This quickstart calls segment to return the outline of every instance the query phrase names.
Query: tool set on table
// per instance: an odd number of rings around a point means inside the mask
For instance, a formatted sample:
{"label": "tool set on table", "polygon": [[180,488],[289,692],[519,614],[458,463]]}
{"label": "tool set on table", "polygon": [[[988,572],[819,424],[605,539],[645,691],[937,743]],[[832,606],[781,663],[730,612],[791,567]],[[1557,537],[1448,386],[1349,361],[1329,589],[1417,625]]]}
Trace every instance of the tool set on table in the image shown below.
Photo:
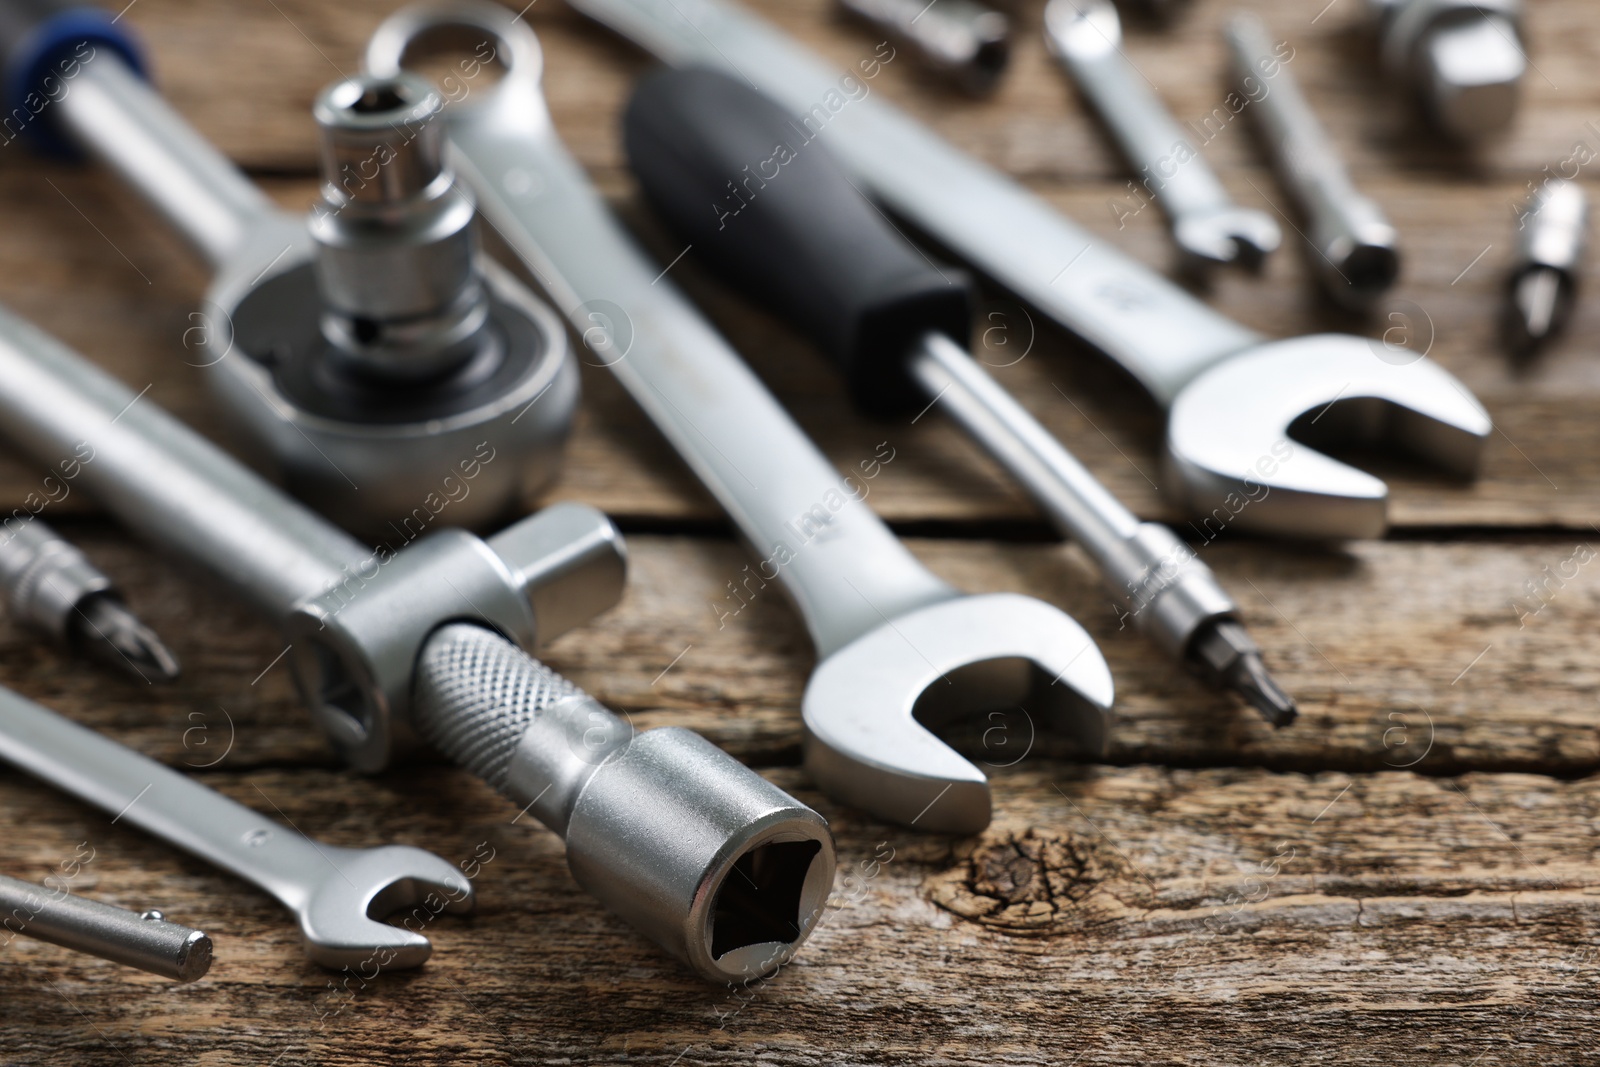
{"label": "tool set on table", "polygon": [[[541,91],[541,46],[519,14],[480,0],[405,7],[376,29],[361,73],[326,88],[312,110],[321,135],[321,200],[306,219],[283,213],[149,88],[141,52],[108,15],[46,0],[0,4],[7,94],[25,94],[70,63],[70,83],[33,130],[43,147],[92,156],[137,189],[214,267],[200,362],[250,456],[282,481],[284,492],[46,334],[0,310],[0,435],[40,464],[90,450],[74,477],[101,506],[155,548],[201,567],[284,631],[299,692],[334,749],[357,771],[380,772],[421,744],[451,757],[565,839],[573,877],[604,904],[707,980],[731,983],[771,972],[792,957],[824,916],[836,865],[824,818],[688,730],[633,728],[528,653],[615,604],[626,573],[621,535],[601,513],[574,503],[516,518],[517,504],[554,477],[579,394],[563,316],[726,511],[804,619],[818,658],[801,703],[805,771],[831,799],[921,831],[973,834],[991,821],[988,778],[928,727],[1022,705],[1095,757],[1113,733],[1111,672],[1087,631],[1056,607],[1026,595],[961,592],[925,570],[803,433],[734,350],[625,231],[556,135]],[[730,0],[571,0],[573,6],[676,67],[642,79],[622,121],[626,150],[649,205],[715,274],[791,322],[834,361],[864,415],[894,421],[936,408],[964,429],[1092,559],[1136,626],[1162,652],[1285,727],[1297,715],[1231,597],[1193,549],[1164,526],[1139,520],[967,352],[975,288],[887,222],[890,211],[1123,366],[1166,408],[1165,489],[1206,526],[1318,539],[1380,536],[1386,527],[1387,486],[1318,448],[1383,442],[1470,477],[1492,424],[1458,380],[1421,354],[1387,360],[1378,341],[1338,333],[1273,341],[1229,320],[875,96],[838,96],[842,75]],[[0,758],[261,887],[296,914],[309,958],[327,967],[416,968],[430,955],[427,937],[379,920],[432,894],[465,913],[475,897],[464,867],[418,848],[324,846],[15,694],[0,690]],[[1186,264],[1262,262],[1283,236],[1271,214],[1237,206],[1122,51],[1119,15],[1109,0],[1048,0],[1045,40],[1168,218]],[[1334,302],[1367,310],[1400,276],[1397,233],[1375,201],[1358,192],[1265,25],[1242,16],[1228,26],[1232,79],[1300,212],[1313,271]],[[1478,140],[1511,121],[1524,60],[1517,0],[1372,0],[1381,61],[1443,134]],[[145,678],[176,676],[177,662],[84,555],[28,513],[0,527],[0,582],[14,618]],[[200,931],[0,877],[5,928],[187,981],[206,973],[213,945]],[[1529,200],[1509,288],[1508,340],[1523,353],[1555,336],[1571,313],[1586,235],[1587,206],[1577,185],[1551,181]],[[969,0],[844,0],[843,8],[973,94],[993,90],[1018,34],[1018,18]],[[451,104],[408,65],[436,46],[466,40],[497,62],[501,77]],[[482,214],[556,310],[476,247],[475,215]],[[465,478],[475,483],[438,525],[422,498]],[[486,539],[465,530],[512,520]]]}

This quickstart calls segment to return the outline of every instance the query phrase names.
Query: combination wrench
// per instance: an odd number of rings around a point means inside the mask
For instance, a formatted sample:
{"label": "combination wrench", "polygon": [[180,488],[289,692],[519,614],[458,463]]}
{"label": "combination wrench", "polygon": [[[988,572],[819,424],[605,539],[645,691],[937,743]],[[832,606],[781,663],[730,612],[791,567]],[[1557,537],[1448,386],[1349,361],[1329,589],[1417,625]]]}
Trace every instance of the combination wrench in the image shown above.
{"label": "combination wrench", "polygon": [[[719,71],[660,68],[639,81],[624,113],[624,146],[647,200],[675,234],[726,282],[778,312],[816,342],[844,375],[857,408],[870,414],[911,416],[936,405],[985,449],[1028,493],[1060,530],[1083,546],[1135,627],[1211,685],[1238,693],[1276,726],[1286,725],[1296,717],[1295,704],[1270,675],[1234,601],[1192,549],[1161,524],[1141,522],[957,343],[970,335],[975,294],[965,273],[940,267],[903,239],[855,188],[824,147],[796,137],[797,122],[765,96]],[[781,171],[726,209],[707,213],[705,204],[725,201],[751,159],[781,159]]]}
{"label": "combination wrench", "polygon": [[1461,383],[1423,354],[1352,335],[1327,334],[1272,341],[1219,314],[1172,283],[1091,235],[1012,179],[962,153],[878,97],[846,98],[839,89],[843,75],[763,21],[726,0],[571,0],[573,6],[674,66],[705,66],[746,79],[804,122],[882,205],[905,218],[1127,369],[1168,411],[1164,458],[1166,490],[1187,512],[1231,528],[1319,539],[1379,536],[1387,525],[1387,487],[1381,480],[1328,456],[1309,443],[1391,444],[1464,477],[1474,473],[1491,427],[1489,415]]}
{"label": "combination wrench", "polygon": [[[823,914],[836,867],[832,839],[822,817],[691,731],[669,727],[640,732],[524,651],[592,618],[620,598],[625,571],[620,535],[599,511],[573,503],[546,508],[483,540],[461,529],[435,529],[403,544],[367,548],[66,347],[9,312],[0,311],[0,430],[31,458],[46,464],[86,443],[97,456],[78,476],[87,493],[149,542],[210,572],[284,630],[297,686],[320,728],[356,769],[376,772],[420,738],[480,777],[566,840],[568,865],[580,886],[711,982],[740,981],[769,971],[793,956]],[[473,477],[466,459],[457,475]]]}
{"label": "combination wrench", "polygon": [[1047,47],[1100,116],[1135,170],[1141,185],[1154,197],[1168,217],[1174,240],[1191,265],[1236,264],[1257,270],[1282,241],[1281,229],[1267,213],[1238,206],[1182,129],[1123,51],[1120,18],[1110,0],[1050,0],[1043,11]]}
{"label": "combination wrench", "polygon": [[443,894],[443,910],[464,915],[474,909],[473,885],[453,864],[436,855],[407,845],[354,849],[323,845],[275,822],[172,769],[0,687],[0,758],[56,787],[265,890],[296,915],[309,959],[334,969],[370,963],[387,970],[419,967],[430,957],[432,945],[422,933],[377,921],[387,915],[416,906],[433,893]]}
{"label": "combination wrench", "polygon": [[368,70],[390,76],[431,41],[488,39],[505,68],[499,84],[446,111],[446,129],[462,173],[478,192],[480,208],[728,514],[760,557],[762,578],[782,580],[805,620],[819,659],[802,699],[805,765],[818,784],[838,799],[899,823],[935,831],[971,834],[989,823],[992,802],[986,775],[922,725],[948,717],[1023,706],[1043,722],[1076,735],[1086,751],[1100,752],[1106,744],[1113,687],[1108,667],[1088,634],[1063,611],[1020,595],[963,595],[924,569],[831,466],[738,356],[621,229],[551,126],[539,82],[543,62],[537,37],[510,11],[488,3],[451,3],[404,8],[378,27],[366,53]]}

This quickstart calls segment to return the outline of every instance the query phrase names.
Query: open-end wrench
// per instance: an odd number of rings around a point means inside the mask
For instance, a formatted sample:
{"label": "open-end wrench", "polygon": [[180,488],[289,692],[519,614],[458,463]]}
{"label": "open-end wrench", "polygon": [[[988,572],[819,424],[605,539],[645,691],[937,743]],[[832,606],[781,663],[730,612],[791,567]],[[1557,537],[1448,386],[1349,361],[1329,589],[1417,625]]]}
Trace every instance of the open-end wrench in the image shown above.
{"label": "open-end wrench", "polygon": [[[443,96],[426,82],[341,80],[320,94],[313,110],[321,132],[322,196],[308,217],[285,212],[183,119],[144,78],[141,50],[120,19],[70,0],[0,0],[0,66],[8,115],[22,115],[27,139],[94,157],[126,182],[205,258],[216,273],[185,334],[186,362],[202,371],[230,414],[228,424],[255,461],[315,508],[365,537],[383,536],[414,509],[416,484],[439,484],[478,443],[487,441],[505,459],[484,469],[469,496],[452,504],[453,522],[473,527],[498,521],[556,475],[577,400],[578,374],[560,321],[521,283],[477,253],[471,200],[441,162],[436,117]],[[481,73],[493,56],[472,57],[471,73]]]}
{"label": "open-end wrench", "polygon": [[[733,77],[715,71],[659,69],[638,82],[625,113],[623,143],[646,197],[673,231],[726,281],[778,311],[816,342],[845,375],[856,407],[872,414],[909,416],[937,403],[1024,487],[1059,529],[1082,545],[1131,619],[1164,652],[1215,685],[1241,694],[1274,725],[1288,725],[1296,707],[1268,673],[1257,647],[1240,620],[1240,609],[1190,547],[1163,525],[1140,522],[957,343],[971,334],[972,285],[964,272],[940,268],[898,234],[858,191],[821,144],[796,145],[796,121],[770,100]],[[705,204],[723,202],[751,159],[782,159],[781,173],[724,212],[706,212]]]}
{"label": "open-end wrench", "polygon": [[1112,690],[1109,670],[1089,635],[1062,611],[1032,598],[1010,594],[965,596],[924,569],[811,443],[728,345],[626,235],[554,133],[539,85],[542,59],[537,38],[511,11],[488,3],[449,3],[404,8],[381,25],[366,52],[369,70],[389,75],[432,40],[489,38],[506,69],[499,84],[448,110],[447,131],[463,173],[478,192],[481,209],[737,524],[762,560],[763,579],[781,578],[803,614],[820,660],[803,695],[806,766],[819,784],[837,798],[895,821],[934,831],[975,832],[989,823],[991,806],[987,777],[917,721],[1022,706],[1045,723],[1076,734],[1091,753],[1105,746]]}
{"label": "open-end wrench", "polygon": [[1268,214],[1236,205],[1184,131],[1123,52],[1120,19],[1110,0],[1050,0],[1043,11],[1047,46],[1113,134],[1137,176],[1168,216],[1174,241],[1189,260],[1196,264],[1236,263],[1255,270],[1281,242],[1281,229]]}
{"label": "open-end wrench", "polygon": [[[702,976],[716,982],[740,981],[770,971],[793,956],[823,914],[836,867],[832,840],[822,817],[691,731],[669,727],[639,732],[523,650],[592,618],[621,596],[625,560],[618,532],[599,511],[573,503],[550,507],[486,539],[448,528],[370,551],[65,346],[7,312],[0,311],[0,431],[42,464],[87,443],[97,457],[78,474],[85,491],[155,545],[211,572],[287,632],[296,682],[315,719],[341,754],[360,770],[379,770],[416,734],[483,779],[566,840],[568,864],[580,885]],[[463,458],[456,489],[483,463],[493,455]]]}
{"label": "open-end wrench", "polygon": [[385,969],[414,968],[426,962],[432,945],[423,934],[377,921],[387,915],[419,904],[431,893],[443,894],[443,911],[469,913],[475,904],[471,883],[452,863],[422,849],[396,845],[359,849],[323,845],[283,826],[173,770],[0,687],[0,758],[39,778],[267,891],[297,916],[308,957],[322,966],[338,968],[366,963]]}
{"label": "open-end wrench", "polygon": [[1459,381],[1424,356],[1365,338],[1331,334],[1272,341],[1228,319],[1076,225],[1015,181],[962,153],[878,97],[842,96],[840,73],[760,19],[726,0],[570,0],[573,6],[676,66],[706,65],[747,80],[796,115],[876,198],[1127,368],[1169,411],[1165,448],[1167,490],[1184,508],[1229,527],[1320,539],[1380,535],[1386,525],[1387,486],[1380,480],[1334,459],[1302,442],[1391,443],[1460,475],[1472,475],[1492,426],[1487,413]]}

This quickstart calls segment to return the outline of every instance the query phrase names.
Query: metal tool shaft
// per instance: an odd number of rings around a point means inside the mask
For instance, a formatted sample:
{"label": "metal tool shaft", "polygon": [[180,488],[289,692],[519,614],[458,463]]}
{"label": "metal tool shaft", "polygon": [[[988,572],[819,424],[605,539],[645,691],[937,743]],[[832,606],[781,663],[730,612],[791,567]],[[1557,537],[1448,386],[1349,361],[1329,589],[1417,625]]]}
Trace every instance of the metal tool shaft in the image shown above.
{"label": "metal tool shaft", "polygon": [[165,921],[159,912],[135,912],[0,875],[0,930],[79,951],[180,982],[192,982],[204,976],[211,965],[213,947],[210,938],[200,930]]}
{"label": "metal tool shaft", "polygon": [[[1262,20],[1252,15],[1238,15],[1228,24],[1227,37],[1232,53],[1235,78],[1251,102],[1249,111],[1260,127],[1283,182],[1310,221],[1310,240],[1318,255],[1313,264],[1327,292],[1341,302],[1359,309],[1393,285],[1398,275],[1397,233],[1376,203],[1357,190],[1331,140],[1295,80],[1284,66]],[[1259,93],[1249,90],[1252,85],[1265,90]]]}
{"label": "metal tool shaft", "polygon": [[129,184],[217,268],[227,261],[257,223],[280,210],[230,161],[195,132],[147,82],[132,71],[120,57],[104,48],[84,64],[68,91],[51,107],[73,139]]}
{"label": "metal tool shaft", "polygon": [[138,533],[180,557],[201,563],[274,618],[286,617],[296,604],[331,587],[372,553],[327,521],[300,507],[285,507],[282,493],[156,406],[89,365],[51,337],[4,309],[0,309],[0,414],[8,435],[36,457],[66,457],[86,443],[94,457],[81,467],[80,483]]}

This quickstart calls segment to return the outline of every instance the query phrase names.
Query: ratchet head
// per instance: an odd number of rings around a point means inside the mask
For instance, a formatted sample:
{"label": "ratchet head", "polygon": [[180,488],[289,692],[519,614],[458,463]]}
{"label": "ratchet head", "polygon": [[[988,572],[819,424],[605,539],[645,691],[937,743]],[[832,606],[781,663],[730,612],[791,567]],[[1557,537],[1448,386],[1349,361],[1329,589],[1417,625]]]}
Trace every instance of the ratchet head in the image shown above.
{"label": "ratchet head", "polygon": [[1279,535],[1325,539],[1375,537],[1385,531],[1387,487],[1381,480],[1332,458],[1305,443],[1393,446],[1463,477],[1472,476],[1492,425],[1488,413],[1457,379],[1425,357],[1384,348],[1382,342],[1346,335],[1317,335],[1262,344],[1201,374],[1183,389],[1172,405],[1168,426],[1166,465],[1170,485],[1206,522]]}
{"label": "ratchet head", "polygon": [[[432,951],[428,939],[411,928],[443,912],[462,914],[471,912],[475,904],[472,886],[463,873],[447,861],[426,851],[406,846],[389,846],[367,849],[340,849],[317,845],[326,862],[316,871],[297,872],[315,886],[303,899],[292,903],[304,935],[307,954],[315,963],[326,967],[376,971],[413,968],[425,963]],[[404,928],[378,921],[410,908]]]}
{"label": "ratchet head", "polygon": [[1282,238],[1280,227],[1269,215],[1253,209],[1229,206],[1202,213],[1190,212],[1174,220],[1172,231],[1174,239],[1185,255],[1201,263],[1236,264],[1252,270],[1259,269],[1266,256],[1278,248]]}
{"label": "ratchet head", "polygon": [[924,723],[1021,708],[1030,725],[1072,735],[1090,754],[1103,753],[1109,733],[1113,687],[1109,668],[1089,635],[1066,614],[1034,598],[1008,594],[957,597],[900,616],[833,653],[815,668],[803,698],[805,766],[825,792],[887,820],[933,832],[968,834],[981,831],[990,823],[990,791],[984,772],[933,734]]}

